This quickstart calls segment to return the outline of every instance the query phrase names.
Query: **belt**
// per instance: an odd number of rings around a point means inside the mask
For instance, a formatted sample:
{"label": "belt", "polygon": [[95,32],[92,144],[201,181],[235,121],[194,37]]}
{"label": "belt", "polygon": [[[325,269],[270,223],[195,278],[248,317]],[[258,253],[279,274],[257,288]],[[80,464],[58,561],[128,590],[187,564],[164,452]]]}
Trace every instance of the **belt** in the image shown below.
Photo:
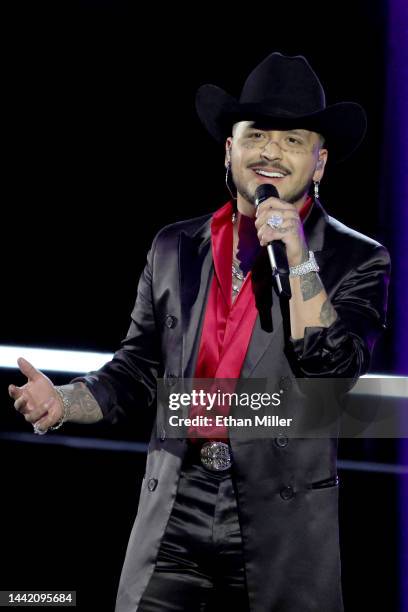
{"label": "belt", "polygon": [[198,442],[193,442],[189,444],[189,454],[192,460],[198,459],[203,466],[210,471],[215,472],[220,472],[228,470],[232,464],[232,458],[230,446],[223,442],[209,440],[203,443]]}

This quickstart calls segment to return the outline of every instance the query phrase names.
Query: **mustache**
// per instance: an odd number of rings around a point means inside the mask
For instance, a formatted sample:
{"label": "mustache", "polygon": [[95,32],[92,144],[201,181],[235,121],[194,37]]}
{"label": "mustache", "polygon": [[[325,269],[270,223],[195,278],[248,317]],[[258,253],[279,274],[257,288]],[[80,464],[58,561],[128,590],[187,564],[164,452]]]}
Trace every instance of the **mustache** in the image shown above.
{"label": "mustache", "polygon": [[270,163],[263,161],[259,161],[261,162],[251,164],[247,167],[251,169],[254,168],[260,169],[265,168],[269,168],[273,167],[274,170],[280,171],[284,173],[289,174],[292,172],[281,164],[274,162],[275,163]]}

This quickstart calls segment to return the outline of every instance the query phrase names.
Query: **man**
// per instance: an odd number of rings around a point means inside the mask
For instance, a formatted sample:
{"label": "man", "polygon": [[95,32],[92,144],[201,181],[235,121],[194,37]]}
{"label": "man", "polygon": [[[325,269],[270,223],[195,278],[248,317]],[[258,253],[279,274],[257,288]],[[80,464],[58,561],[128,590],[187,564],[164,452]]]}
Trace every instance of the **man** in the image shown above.
{"label": "man", "polygon": [[[356,378],[367,371],[374,342],[384,326],[390,257],[382,246],[327,216],[318,199],[318,189],[329,156],[339,162],[360,144],[366,128],[365,113],[359,105],[345,102],[326,107],[323,88],[305,58],[272,53],[247,78],[239,102],[213,84],[199,88],[196,110],[208,131],[225,146],[226,179],[234,199],[212,215],[165,227],[154,240],[139,287],[129,332],[112,361],[99,370],[59,388],[22,358],[18,364],[28,379],[26,386],[8,388],[17,408],[39,433],[59,426],[66,420],[87,423],[138,410],[142,403],[155,403],[157,377],[163,377],[169,390],[181,378],[267,379],[282,391],[297,385],[296,378]],[[229,604],[234,610],[257,612],[339,612],[342,608],[337,511],[336,441],[332,439],[290,439],[282,434],[271,439],[235,438],[222,426],[209,432],[189,427],[186,440],[152,433],[137,518],[130,539],[117,599],[117,612],[222,610]],[[278,241],[284,244],[289,269],[290,301],[279,295],[272,279],[265,245]],[[280,197],[269,197],[255,210],[256,190],[262,184],[274,184]]]}

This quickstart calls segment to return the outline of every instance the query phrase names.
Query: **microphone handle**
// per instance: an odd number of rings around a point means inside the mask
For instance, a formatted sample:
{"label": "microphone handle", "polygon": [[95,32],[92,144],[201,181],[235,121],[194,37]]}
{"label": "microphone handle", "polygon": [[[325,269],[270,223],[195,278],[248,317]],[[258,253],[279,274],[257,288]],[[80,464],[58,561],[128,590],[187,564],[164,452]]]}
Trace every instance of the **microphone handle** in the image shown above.
{"label": "microphone handle", "polygon": [[275,280],[279,294],[282,294],[282,290],[283,290],[280,276],[278,272],[277,265],[274,252],[274,247],[273,249],[272,243],[268,243],[267,248],[267,250],[271,267],[272,272],[272,276],[276,279]]}
{"label": "microphone handle", "polygon": [[[292,297],[289,278],[289,268],[287,258],[285,244],[280,240],[268,243],[267,250],[272,272],[272,276],[274,277],[279,295],[289,299]],[[275,197],[279,198],[279,194],[275,186],[271,184],[264,184],[257,187],[255,194],[255,203],[256,209],[264,201],[270,197]]]}
{"label": "microphone handle", "polygon": [[274,277],[279,295],[289,299],[292,297],[289,278],[286,251],[283,241],[274,241],[267,244],[267,250],[272,272],[272,276]]}
{"label": "microphone handle", "polygon": [[289,275],[289,268],[287,258],[285,245],[281,240],[277,240],[267,244],[267,249],[272,271],[273,276],[276,276],[278,274],[285,275]]}

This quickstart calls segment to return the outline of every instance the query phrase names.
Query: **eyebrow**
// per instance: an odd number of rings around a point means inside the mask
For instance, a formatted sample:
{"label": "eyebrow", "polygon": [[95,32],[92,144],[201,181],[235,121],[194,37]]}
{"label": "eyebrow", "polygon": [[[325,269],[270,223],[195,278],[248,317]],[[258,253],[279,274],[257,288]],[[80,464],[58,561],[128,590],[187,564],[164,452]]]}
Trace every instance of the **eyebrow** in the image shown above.
{"label": "eyebrow", "polygon": [[[292,133],[301,136],[306,137],[310,131],[308,130],[304,130],[300,128],[292,128],[294,129],[289,129],[283,130],[285,129],[277,130],[283,132]],[[272,128],[262,126],[258,125],[249,125],[244,128],[245,132],[246,130],[261,131],[271,131]]]}
{"label": "eyebrow", "polygon": [[308,133],[311,133],[307,130],[297,129],[291,129],[287,130],[283,130],[285,131],[296,134],[300,136],[307,136]]}

